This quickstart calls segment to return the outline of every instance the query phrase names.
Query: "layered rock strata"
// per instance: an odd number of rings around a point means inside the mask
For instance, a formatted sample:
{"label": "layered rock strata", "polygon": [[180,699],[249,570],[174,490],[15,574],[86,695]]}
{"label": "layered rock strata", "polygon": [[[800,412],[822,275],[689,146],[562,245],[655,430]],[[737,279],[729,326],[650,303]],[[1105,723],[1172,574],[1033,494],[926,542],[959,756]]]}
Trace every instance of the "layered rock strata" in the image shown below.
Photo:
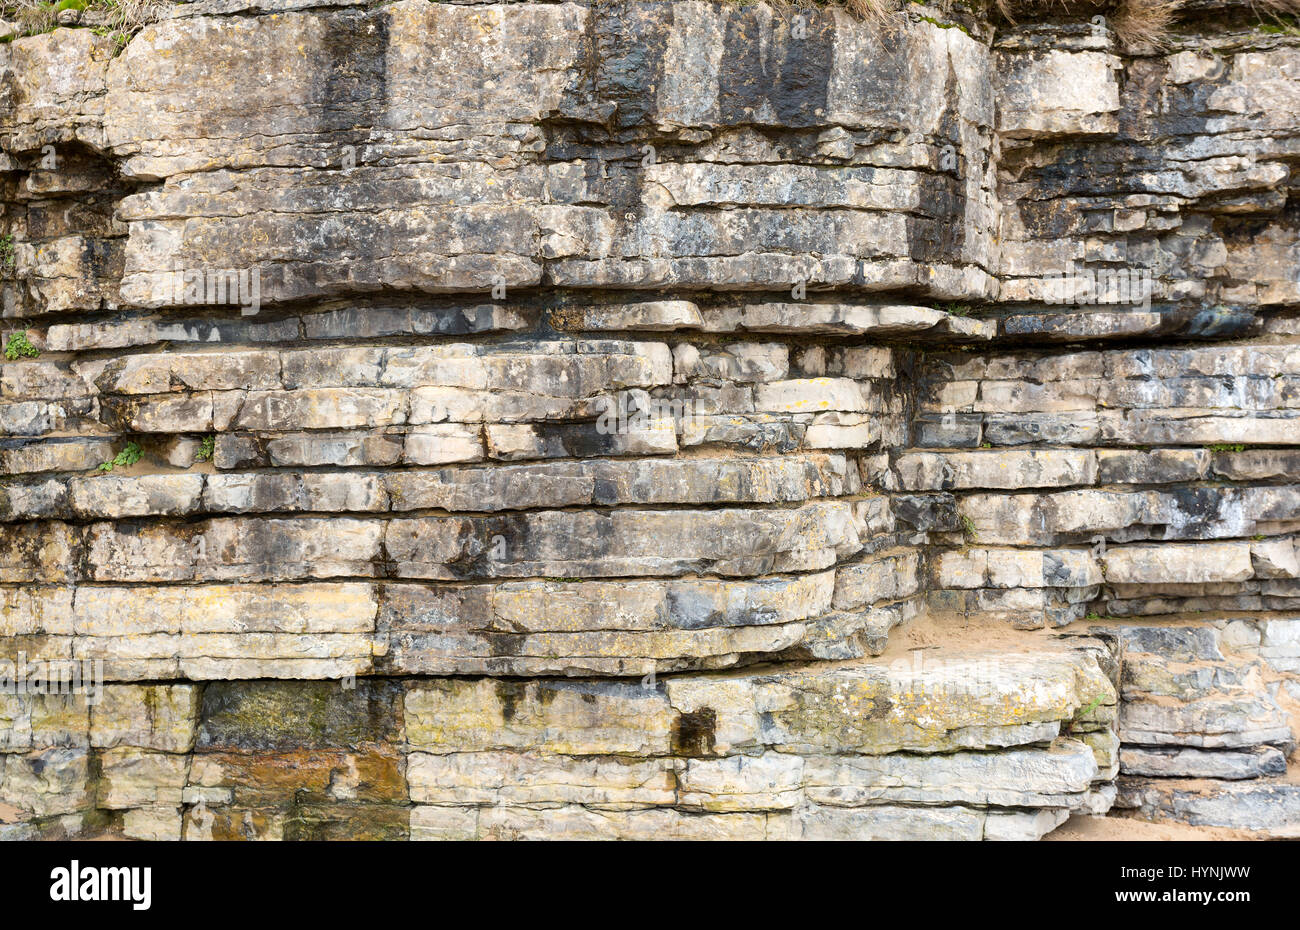
{"label": "layered rock strata", "polygon": [[[0,43],[0,286],[9,354],[0,365],[0,661],[0,837],[103,834],[159,838],[1030,838],[1076,815],[1118,814],[1285,837],[1300,831],[1294,740],[1300,697],[1300,407],[1299,39],[1226,2],[1185,18],[1165,51],[1125,49],[1102,19],[1004,22],[967,10],[915,10],[872,24],[839,11],[696,2],[452,4],[204,0],[171,8],[122,47],[110,36],[71,27]],[[32,670],[59,667],[104,683],[73,696],[31,693]]]}

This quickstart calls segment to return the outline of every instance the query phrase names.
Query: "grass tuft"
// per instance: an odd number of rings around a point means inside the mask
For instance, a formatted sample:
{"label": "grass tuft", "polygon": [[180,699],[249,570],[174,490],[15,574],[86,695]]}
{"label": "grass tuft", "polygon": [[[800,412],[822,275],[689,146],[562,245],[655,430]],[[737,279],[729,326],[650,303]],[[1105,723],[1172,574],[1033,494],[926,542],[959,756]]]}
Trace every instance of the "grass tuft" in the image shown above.
{"label": "grass tuft", "polygon": [[[1015,24],[1018,16],[1041,16],[1054,13],[1062,15],[1087,17],[1102,10],[1105,14],[1109,25],[1122,45],[1128,50],[1136,52],[1153,52],[1165,50],[1169,47],[1173,25],[1186,0],[1116,0],[1109,4],[1082,2],[1078,0],[993,0],[993,6],[1007,22]],[[1274,9],[1300,6],[1300,0],[1258,0]]]}
{"label": "grass tuft", "polygon": [[157,21],[172,4],[164,0],[0,0],[0,19],[14,24],[24,37],[53,31],[58,25],[58,13],[65,10],[74,10],[88,14],[82,24],[92,25],[85,20],[93,17],[94,32],[101,35],[115,34],[127,38],[149,23]]}
{"label": "grass tuft", "polygon": [[860,19],[880,25],[887,25],[893,22],[901,6],[900,0],[767,0],[768,5],[778,11],[815,10],[830,7],[840,7]]}
{"label": "grass tuft", "polygon": [[1121,43],[1128,49],[1139,50],[1161,51],[1168,48],[1172,25],[1185,0],[1122,0],[1110,23]]}

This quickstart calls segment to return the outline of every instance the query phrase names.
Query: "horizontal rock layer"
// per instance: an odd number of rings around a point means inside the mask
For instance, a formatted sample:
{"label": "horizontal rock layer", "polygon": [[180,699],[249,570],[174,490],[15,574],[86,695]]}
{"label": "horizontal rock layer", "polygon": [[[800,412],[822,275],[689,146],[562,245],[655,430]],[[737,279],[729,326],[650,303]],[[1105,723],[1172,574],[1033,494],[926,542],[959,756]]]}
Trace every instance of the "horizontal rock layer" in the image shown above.
{"label": "horizontal rock layer", "polygon": [[129,837],[162,839],[519,838],[560,834],[572,838],[858,838],[1035,839],[1076,810],[1108,807],[1116,749],[1113,659],[1104,643],[1083,639],[1032,655],[962,651],[888,662],[793,665],[758,675],[668,677],[657,682],[491,678],[357,679],[350,685],[327,682],[220,682],[203,685],[108,685],[93,693],[1,696],[0,793],[6,815],[0,834],[12,838],[59,834],[97,825]]}
{"label": "horizontal rock layer", "polygon": [[[979,14],[919,7],[870,23],[836,7],[801,10],[700,0],[473,4],[203,0],[162,10],[122,47],[104,29],[60,28],[0,45],[0,469],[0,837],[88,833],[157,838],[1026,838],[1117,804],[1127,815],[1294,836],[1300,605],[1300,225],[1293,172],[1300,153],[1300,41],[1219,0],[1158,49],[1129,47],[1104,21],[994,22]],[[82,674],[101,700],[23,693],[19,681]],[[878,660],[901,625],[917,649]]]}

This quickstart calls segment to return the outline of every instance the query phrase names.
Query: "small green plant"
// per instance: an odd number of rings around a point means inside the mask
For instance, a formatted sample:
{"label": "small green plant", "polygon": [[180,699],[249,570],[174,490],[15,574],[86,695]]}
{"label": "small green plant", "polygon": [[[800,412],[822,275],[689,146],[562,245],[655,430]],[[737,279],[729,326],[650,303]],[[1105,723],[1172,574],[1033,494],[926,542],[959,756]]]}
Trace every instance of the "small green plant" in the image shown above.
{"label": "small green plant", "polygon": [[115,54],[124,49],[129,40],[130,36],[126,33],[107,26],[97,26],[92,28],[91,32],[97,36],[109,38],[113,39],[116,45],[116,49]]}
{"label": "small green plant", "polygon": [[195,456],[195,461],[199,463],[206,462],[212,459],[215,451],[215,435],[207,435],[201,439],[199,449]]}
{"label": "small green plant", "polygon": [[1091,714],[1103,701],[1105,695],[1099,695],[1090,702],[1077,713],[1074,715],[1074,719],[1079,720]]}
{"label": "small green plant", "polygon": [[1238,452],[1243,452],[1247,447],[1243,444],[1213,444],[1206,447],[1211,453]]}
{"label": "small green plant", "polygon": [[1273,14],[1270,21],[1260,20],[1255,28],[1267,34],[1300,36],[1300,17]]}
{"label": "small green plant", "polygon": [[1070,733],[1074,733],[1078,724],[1082,722],[1095,710],[1101,705],[1104,699],[1104,695],[1099,695],[1074,714],[1068,725],[1068,729]]}
{"label": "small green plant", "polygon": [[938,308],[939,309],[953,316],[964,317],[969,316],[973,309],[971,305],[957,302],[941,304]]}
{"label": "small green plant", "polygon": [[970,516],[962,514],[960,520],[963,534],[969,543],[974,543],[978,542],[978,538],[974,522]]}
{"label": "small green plant", "polygon": [[968,28],[962,24],[957,22],[946,22],[929,16],[917,14],[917,18],[921,21],[929,23],[941,29],[945,30],[954,28],[958,29],[969,36],[971,34]]}
{"label": "small green plant", "polygon": [[14,241],[12,234],[0,235],[0,274],[6,274],[12,272],[16,264],[16,251]]}
{"label": "small green plant", "polygon": [[27,331],[23,330],[11,335],[4,350],[4,357],[8,360],[12,361],[22,358],[37,358],[40,354],[39,349],[30,342],[27,336]]}
{"label": "small green plant", "polygon": [[1098,621],[1103,619],[1101,615],[1095,611],[1091,611],[1086,614],[1085,619],[1091,621]]}
{"label": "small green plant", "polygon": [[86,3],[82,0],[60,0],[55,7],[56,13],[66,10],[71,10],[82,11],[86,9]]}
{"label": "small green plant", "polygon": [[124,448],[109,462],[105,462],[98,466],[99,471],[107,473],[113,471],[115,467],[126,467],[134,464],[139,461],[142,455],[142,449],[135,441],[129,441]]}

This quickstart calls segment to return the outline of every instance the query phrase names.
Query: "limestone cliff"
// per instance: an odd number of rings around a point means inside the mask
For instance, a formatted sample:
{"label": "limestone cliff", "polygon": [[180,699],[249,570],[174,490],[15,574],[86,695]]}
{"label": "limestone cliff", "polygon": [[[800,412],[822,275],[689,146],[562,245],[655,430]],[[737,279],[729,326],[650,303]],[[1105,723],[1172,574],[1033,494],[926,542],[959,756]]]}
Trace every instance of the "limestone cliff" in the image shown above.
{"label": "limestone cliff", "polygon": [[[699,0],[482,4],[329,0],[203,0],[156,8],[157,21],[128,36],[85,21],[0,43],[0,274],[7,359],[0,363],[0,838],[101,834],[159,838],[1023,838],[1044,835],[1073,815],[1135,816],[1272,836],[1300,835],[1300,357],[1300,28],[1231,0],[1199,0],[1153,45],[1115,32],[1108,6],[1006,15],[920,6],[866,20],[834,6],[805,9]],[[32,694],[33,668],[93,670],[91,693]]]}

